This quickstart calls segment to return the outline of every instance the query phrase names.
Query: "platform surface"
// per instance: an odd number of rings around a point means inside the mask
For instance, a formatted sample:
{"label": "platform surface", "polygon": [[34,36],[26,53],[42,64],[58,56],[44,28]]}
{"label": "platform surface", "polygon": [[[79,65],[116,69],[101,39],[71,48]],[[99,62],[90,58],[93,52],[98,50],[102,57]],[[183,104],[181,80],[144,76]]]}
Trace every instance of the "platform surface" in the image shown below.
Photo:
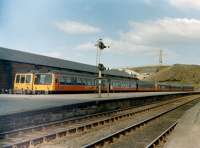
{"label": "platform surface", "polygon": [[133,92],[131,93],[110,93],[109,96],[106,94],[102,94],[102,98],[98,98],[98,94],[71,94],[51,95],[25,95],[1,94],[0,97],[0,115],[5,115],[10,114],[27,111],[42,109],[59,106],[86,102],[90,101],[116,99],[130,98],[146,96],[162,95],[166,94],[170,94],[181,93],[179,92]]}
{"label": "platform surface", "polygon": [[169,137],[166,144],[165,143],[164,148],[200,148],[200,102],[197,104],[192,108],[187,111],[186,112],[180,119],[175,129]]}

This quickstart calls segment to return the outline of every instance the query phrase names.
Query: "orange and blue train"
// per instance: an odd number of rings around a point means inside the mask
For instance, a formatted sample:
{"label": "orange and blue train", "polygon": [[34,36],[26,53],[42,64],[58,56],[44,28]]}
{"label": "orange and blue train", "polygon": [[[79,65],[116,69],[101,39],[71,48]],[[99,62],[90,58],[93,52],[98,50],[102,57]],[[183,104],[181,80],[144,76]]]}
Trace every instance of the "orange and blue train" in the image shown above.
{"label": "orange and blue train", "polygon": [[[96,79],[96,75],[80,73],[68,72],[49,72],[45,73],[35,72],[32,72],[28,73],[16,73],[14,83],[14,92],[16,93],[33,94],[40,94],[63,93],[74,93],[93,92],[97,92],[98,88],[98,80]],[[112,92],[145,92],[150,91],[148,92],[159,91],[193,91],[193,86],[189,85],[168,84],[143,81],[128,77],[127,78],[123,77],[119,77],[110,75],[104,75],[104,79],[103,77],[101,85],[102,87],[102,91],[107,92],[107,91]]]}

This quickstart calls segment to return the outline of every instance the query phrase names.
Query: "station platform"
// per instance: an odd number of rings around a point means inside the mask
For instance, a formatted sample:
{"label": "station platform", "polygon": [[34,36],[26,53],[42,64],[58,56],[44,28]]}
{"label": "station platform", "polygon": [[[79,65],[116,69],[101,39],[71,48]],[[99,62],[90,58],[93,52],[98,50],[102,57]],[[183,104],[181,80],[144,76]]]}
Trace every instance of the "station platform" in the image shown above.
{"label": "station platform", "polygon": [[187,111],[186,112],[179,120],[178,124],[167,140],[166,145],[165,143],[164,148],[200,148],[200,138],[199,140],[200,134],[200,102],[193,107]]}
{"label": "station platform", "polygon": [[13,114],[16,113],[30,111],[43,109],[60,106],[67,105],[82,103],[93,101],[107,100],[120,99],[133,98],[140,97],[155,96],[160,95],[175,94],[182,93],[180,92],[133,92],[129,93],[110,93],[108,97],[108,94],[102,94],[102,98],[98,98],[98,94],[69,94],[49,95],[23,95],[5,94],[1,94],[0,97],[0,116],[5,115]]}
{"label": "station platform", "polygon": [[197,92],[135,92],[129,93],[114,93],[106,94],[102,94],[101,98],[98,97],[98,94],[79,94],[45,95],[6,95],[4,94],[0,95],[0,134],[6,132],[18,129],[31,127],[36,126],[43,124],[65,120],[70,120],[70,119],[89,115],[103,112],[107,112],[121,109],[125,109],[131,107],[136,107],[150,104],[154,102],[167,100],[189,95],[196,93]]}

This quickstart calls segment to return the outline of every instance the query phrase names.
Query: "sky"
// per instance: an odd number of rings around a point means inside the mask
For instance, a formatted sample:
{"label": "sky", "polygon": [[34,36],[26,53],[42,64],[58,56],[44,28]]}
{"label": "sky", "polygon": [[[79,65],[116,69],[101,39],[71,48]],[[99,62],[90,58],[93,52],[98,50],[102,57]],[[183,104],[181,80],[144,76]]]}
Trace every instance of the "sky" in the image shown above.
{"label": "sky", "polygon": [[94,46],[99,38],[103,39],[104,43],[111,47],[106,49],[102,52],[101,62],[107,67],[115,68],[118,67],[129,67],[158,64],[159,60],[159,50],[163,49],[163,64],[175,64],[179,63],[186,64],[200,64],[200,0],[111,0],[0,0],[0,46],[13,49],[74,61],[94,65],[96,64],[96,47]]}

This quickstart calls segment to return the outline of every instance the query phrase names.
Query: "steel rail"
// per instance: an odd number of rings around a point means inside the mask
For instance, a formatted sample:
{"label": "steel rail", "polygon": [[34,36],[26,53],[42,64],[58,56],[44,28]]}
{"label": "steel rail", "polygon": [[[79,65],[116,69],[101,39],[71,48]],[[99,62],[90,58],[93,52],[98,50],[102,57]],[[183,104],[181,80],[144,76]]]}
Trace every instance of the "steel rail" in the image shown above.
{"label": "steel rail", "polygon": [[136,129],[137,128],[139,128],[143,126],[151,121],[160,117],[180,107],[193,101],[197,99],[199,99],[199,96],[198,98],[186,102],[173,108],[166,111],[162,112],[159,114],[144,120],[140,122],[127,127],[116,132],[108,135],[104,137],[93,142],[83,146],[80,148],[90,148],[101,147],[106,143],[113,143],[115,138],[117,139],[121,137],[120,136],[126,135],[126,133],[128,133]]}
{"label": "steel rail", "polygon": [[[97,121],[89,123],[83,124],[80,126],[75,127],[62,130],[47,134],[47,135],[31,139],[26,140],[11,144],[5,145],[4,144],[3,148],[16,148],[20,147],[27,148],[31,146],[35,146],[42,143],[51,141],[55,139],[59,138],[72,134],[90,129],[97,126],[106,124],[107,123],[113,122],[123,118],[132,116],[139,113],[151,110],[155,108],[161,107],[162,106],[167,105],[170,103],[176,102],[186,97],[182,97],[177,99],[164,102],[159,102],[164,104],[156,105],[158,104],[152,104],[156,106],[154,106],[149,108],[142,109],[144,110],[135,111],[123,114],[112,116],[114,117],[109,117],[102,120]],[[191,97],[195,97],[193,96],[188,96]]]}
{"label": "steel rail", "polygon": [[[0,139],[5,138],[3,137],[7,137],[10,135],[16,134],[15,135],[27,132],[36,130],[37,131],[41,130],[41,131],[45,129],[46,128],[54,126],[59,126],[65,124],[74,123],[79,122],[83,120],[96,118],[98,117],[102,117],[109,116],[113,114],[127,111],[135,108],[136,106],[132,107],[130,107],[123,109],[119,109],[111,111],[104,112],[92,114],[90,115],[86,115],[81,117],[77,117],[69,119],[61,120],[48,123],[38,125],[25,128],[18,129],[0,133]],[[149,110],[166,105],[166,104],[176,102],[178,100],[180,100],[185,97],[181,97],[181,98],[165,101],[157,103],[154,103],[143,106],[138,106],[140,107],[144,107],[150,105],[156,105],[154,106],[137,111],[134,113],[146,112],[144,111]],[[160,105],[157,104],[161,103],[160,104]],[[193,96],[188,96],[191,97]]]}
{"label": "steel rail", "polygon": [[167,129],[163,132],[150,143],[144,148],[155,148],[157,144],[158,146],[162,140],[163,142],[164,140],[165,139],[167,135],[169,135],[176,126],[178,123],[178,121],[175,122]]}

